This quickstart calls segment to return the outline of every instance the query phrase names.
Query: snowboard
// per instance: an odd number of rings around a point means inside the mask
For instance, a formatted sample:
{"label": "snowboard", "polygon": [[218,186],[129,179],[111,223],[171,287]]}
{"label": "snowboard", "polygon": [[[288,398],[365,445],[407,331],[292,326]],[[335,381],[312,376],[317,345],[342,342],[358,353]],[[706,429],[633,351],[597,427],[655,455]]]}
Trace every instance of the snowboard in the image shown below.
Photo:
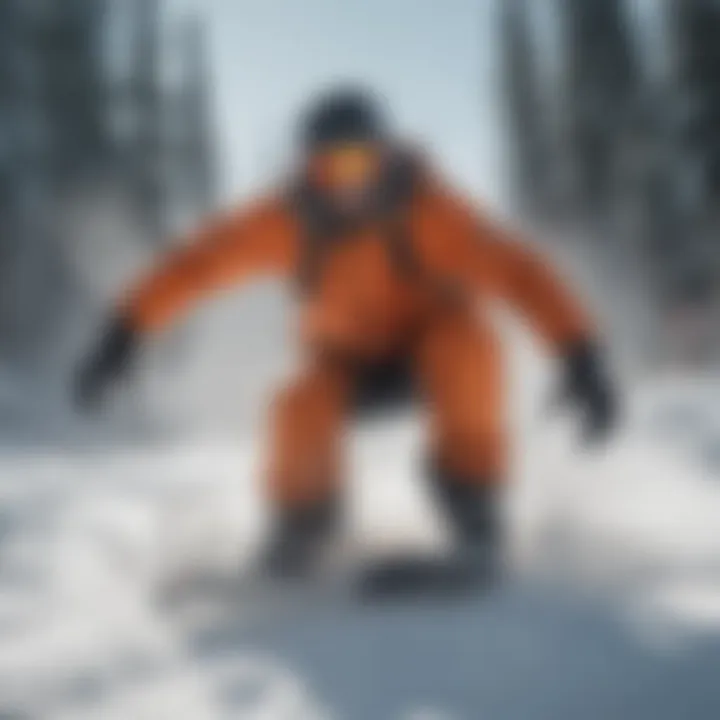
{"label": "snowboard", "polygon": [[199,572],[179,578],[161,590],[160,599],[169,612],[183,615],[199,628],[206,622],[217,627],[222,617],[234,626],[257,629],[267,625],[277,627],[285,623],[302,622],[314,617],[331,615],[334,610],[351,607],[372,610],[373,606],[412,608],[429,604],[443,606],[459,603],[472,602],[500,588],[504,583],[504,573],[497,567],[481,567],[465,558],[451,555],[443,556],[406,552],[345,556],[330,567],[319,568],[307,576],[288,578],[270,577],[252,564],[233,573],[211,575]]}

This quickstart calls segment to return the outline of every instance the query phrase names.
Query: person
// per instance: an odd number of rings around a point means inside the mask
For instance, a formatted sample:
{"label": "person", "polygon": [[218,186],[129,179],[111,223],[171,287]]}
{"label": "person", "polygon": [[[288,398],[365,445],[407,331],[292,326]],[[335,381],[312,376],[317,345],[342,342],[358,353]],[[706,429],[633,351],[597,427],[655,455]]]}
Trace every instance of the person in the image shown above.
{"label": "person", "polygon": [[506,480],[509,448],[506,424],[504,366],[500,344],[487,316],[490,302],[498,298],[516,308],[564,364],[566,397],[583,415],[587,435],[598,440],[611,429],[616,415],[615,399],[595,326],[544,260],[476,208],[395,133],[385,111],[369,92],[343,87],[316,100],[301,122],[301,156],[290,178],[266,196],[212,221],[134,286],[119,305],[107,333],[79,372],[77,398],[84,407],[100,401],[106,388],[129,367],[141,340],[165,327],[209,293],[265,275],[277,275],[294,284],[300,309],[299,336],[303,351],[302,367],[293,381],[278,393],[271,406],[270,446],[266,490],[276,518],[263,560],[268,570],[281,575],[306,572],[337,531],[342,517],[343,439],[347,424],[355,418],[416,399],[426,405],[429,417],[427,472],[437,502],[449,519],[458,552],[483,558],[502,546],[497,497]]}

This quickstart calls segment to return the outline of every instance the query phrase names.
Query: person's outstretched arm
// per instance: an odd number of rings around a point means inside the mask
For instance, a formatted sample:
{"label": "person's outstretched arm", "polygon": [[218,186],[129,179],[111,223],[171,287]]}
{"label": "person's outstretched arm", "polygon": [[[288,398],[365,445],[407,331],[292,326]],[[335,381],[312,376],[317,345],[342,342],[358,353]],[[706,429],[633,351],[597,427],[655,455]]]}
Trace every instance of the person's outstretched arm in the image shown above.
{"label": "person's outstretched arm", "polygon": [[219,290],[262,275],[287,274],[293,264],[294,245],[291,221],[280,202],[264,201],[247,210],[236,212],[214,220],[162,260],[155,268],[130,289],[121,302],[118,313],[134,331],[144,333],[161,329],[199,301]]}
{"label": "person's outstretched arm", "polygon": [[582,303],[544,258],[494,221],[462,200],[449,195],[441,195],[437,215],[445,229],[446,245],[441,262],[450,276],[459,279],[467,290],[505,301],[520,314],[543,339],[552,351],[565,361],[564,400],[582,407],[586,414],[586,432],[590,435],[601,435],[614,424],[617,412],[615,395],[606,365],[598,329],[585,310]]}
{"label": "person's outstretched arm", "polygon": [[98,400],[106,385],[123,373],[134,355],[143,336],[165,327],[201,300],[220,289],[263,275],[285,275],[291,272],[295,260],[296,246],[292,222],[281,201],[262,201],[246,210],[228,214],[213,221],[168,255],[126,293],[116,309],[98,346],[77,374],[75,389],[77,403],[84,405],[92,404]]}

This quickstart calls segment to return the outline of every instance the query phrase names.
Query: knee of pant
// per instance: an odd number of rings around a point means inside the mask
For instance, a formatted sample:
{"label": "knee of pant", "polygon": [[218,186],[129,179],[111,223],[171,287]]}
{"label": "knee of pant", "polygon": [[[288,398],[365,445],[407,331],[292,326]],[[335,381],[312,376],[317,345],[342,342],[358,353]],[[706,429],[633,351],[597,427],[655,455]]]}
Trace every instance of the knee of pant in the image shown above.
{"label": "knee of pant", "polygon": [[276,427],[289,427],[295,432],[321,428],[327,431],[332,430],[342,417],[342,399],[328,379],[314,378],[300,380],[288,386],[279,392],[273,404],[272,418]]}
{"label": "knee of pant", "polygon": [[273,405],[272,412],[273,420],[276,425],[291,423],[301,417],[309,403],[308,393],[305,387],[301,383],[287,386],[276,395]]}
{"label": "knee of pant", "polygon": [[475,479],[480,482],[499,481],[504,478],[507,470],[507,444],[504,432],[496,428],[466,426],[454,428],[442,436],[437,452],[439,461],[452,473],[464,478]]}

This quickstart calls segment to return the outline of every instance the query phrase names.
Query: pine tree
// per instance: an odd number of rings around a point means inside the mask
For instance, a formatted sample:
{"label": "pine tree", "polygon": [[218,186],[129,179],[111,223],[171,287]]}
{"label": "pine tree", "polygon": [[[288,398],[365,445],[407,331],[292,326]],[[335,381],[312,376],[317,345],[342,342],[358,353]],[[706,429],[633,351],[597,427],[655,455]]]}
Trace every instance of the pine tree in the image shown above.
{"label": "pine tree", "polygon": [[546,187],[548,154],[547,138],[544,133],[542,98],[537,70],[538,64],[525,0],[507,0],[500,5],[505,100],[510,130],[509,144],[511,188],[510,193],[521,214],[535,216],[543,214],[547,201],[542,191]]}

